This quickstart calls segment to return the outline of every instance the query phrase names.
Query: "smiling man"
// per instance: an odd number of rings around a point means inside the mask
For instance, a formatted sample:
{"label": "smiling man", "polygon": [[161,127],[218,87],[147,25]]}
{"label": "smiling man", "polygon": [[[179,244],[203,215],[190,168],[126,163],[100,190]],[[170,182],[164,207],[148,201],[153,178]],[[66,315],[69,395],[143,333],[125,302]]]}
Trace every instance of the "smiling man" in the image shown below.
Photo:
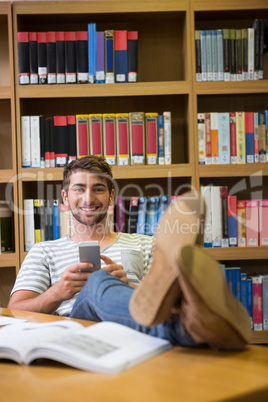
{"label": "smiling man", "polygon": [[73,161],[64,168],[62,197],[65,205],[69,206],[72,217],[74,229],[72,235],[57,240],[38,243],[29,251],[22,265],[13,288],[9,304],[10,308],[69,316],[78,294],[86,283],[90,274],[82,269],[91,268],[92,264],[80,263],[78,246],[80,241],[99,241],[101,250],[102,268],[123,282],[133,286],[138,285],[149,268],[154,238],[148,236],[113,232],[110,228],[107,213],[109,205],[113,204],[115,195],[113,177],[110,167],[104,158],[91,155]]}

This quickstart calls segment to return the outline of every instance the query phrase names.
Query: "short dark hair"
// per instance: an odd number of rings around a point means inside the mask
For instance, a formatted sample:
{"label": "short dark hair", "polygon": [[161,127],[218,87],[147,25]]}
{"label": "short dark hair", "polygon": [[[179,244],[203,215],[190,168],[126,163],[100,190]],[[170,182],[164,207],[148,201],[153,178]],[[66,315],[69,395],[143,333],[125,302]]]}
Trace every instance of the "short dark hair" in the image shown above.
{"label": "short dark hair", "polygon": [[70,178],[71,174],[80,171],[87,171],[95,174],[106,180],[108,188],[109,194],[110,195],[113,188],[114,188],[113,177],[111,169],[105,158],[103,156],[89,155],[72,161],[64,167],[63,178],[63,189],[68,192],[70,182]]}

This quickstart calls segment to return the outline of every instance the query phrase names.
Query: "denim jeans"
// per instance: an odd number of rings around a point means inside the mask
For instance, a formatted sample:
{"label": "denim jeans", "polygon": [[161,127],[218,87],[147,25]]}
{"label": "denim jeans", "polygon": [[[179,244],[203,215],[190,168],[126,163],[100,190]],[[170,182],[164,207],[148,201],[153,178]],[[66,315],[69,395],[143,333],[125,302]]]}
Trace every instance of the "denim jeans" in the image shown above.
{"label": "denim jeans", "polygon": [[74,305],[70,317],[84,319],[95,321],[112,321],[129,327],[141,332],[160,338],[166,339],[174,345],[196,347],[198,346],[188,334],[180,323],[179,317],[173,322],[167,321],[157,326],[149,327],[139,325],[131,316],[129,310],[129,303],[134,289],[113,276],[105,270],[99,270],[90,275],[86,284],[80,292]]}

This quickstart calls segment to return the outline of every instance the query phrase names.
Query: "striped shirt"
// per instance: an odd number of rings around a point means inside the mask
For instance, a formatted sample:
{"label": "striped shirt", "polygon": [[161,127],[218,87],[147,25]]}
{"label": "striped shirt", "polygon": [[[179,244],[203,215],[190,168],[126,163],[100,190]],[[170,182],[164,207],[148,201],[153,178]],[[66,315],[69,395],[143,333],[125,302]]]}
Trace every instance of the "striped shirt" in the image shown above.
{"label": "striped shirt", "polygon": [[[20,269],[13,288],[11,294],[19,290],[27,290],[36,292],[41,294],[59,281],[65,269],[69,266],[79,262],[79,257],[78,242],[71,241],[70,237],[66,237],[53,241],[37,242],[27,255]],[[136,234],[119,233],[113,243],[104,248],[101,253],[109,258],[116,263],[122,265],[126,273],[129,283],[137,285],[147,272],[151,264],[151,259],[154,237]],[[58,315],[69,316],[77,296],[77,294],[74,298],[64,301],[56,311]],[[102,267],[106,264],[101,261]]]}

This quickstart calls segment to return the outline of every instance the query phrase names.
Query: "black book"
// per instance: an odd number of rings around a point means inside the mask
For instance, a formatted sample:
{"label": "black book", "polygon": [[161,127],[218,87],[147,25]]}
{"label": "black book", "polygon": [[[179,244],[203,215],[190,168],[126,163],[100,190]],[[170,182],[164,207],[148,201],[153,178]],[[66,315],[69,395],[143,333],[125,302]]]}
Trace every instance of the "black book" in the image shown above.
{"label": "black book", "polygon": [[46,139],[45,124],[45,118],[42,114],[39,118],[40,128],[40,157],[41,165],[40,163],[41,168],[45,168],[45,143]]}
{"label": "black book", "polygon": [[65,33],[63,32],[56,32],[56,66],[57,84],[60,84],[65,83],[65,39],[64,41]]}
{"label": "black book", "polygon": [[[268,30],[264,20],[260,20],[259,29],[260,27],[260,37],[259,42],[260,46],[259,57],[259,79],[263,79],[263,57],[265,50],[265,45],[267,50],[268,41]],[[265,43],[265,35],[266,37],[266,41],[267,43]]]}
{"label": "black book", "polygon": [[248,29],[246,28],[247,29],[242,29],[242,80],[248,80]]}
{"label": "black book", "polygon": [[19,84],[29,84],[30,82],[30,73],[29,52],[29,36],[28,32],[18,32],[17,36],[18,44],[18,51],[19,73]]}
{"label": "black book", "polygon": [[202,81],[201,72],[201,37],[200,30],[195,30],[195,48],[196,66],[196,80],[197,82],[201,82]]}
{"label": "black book", "polygon": [[260,66],[260,20],[256,18],[253,24],[254,32],[254,79],[258,79]]}
{"label": "black book", "polygon": [[136,31],[128,31],[127,36],[128,61],[128,82],[137,82],[138,80],[138,32]]}
{"label": "black book", "polygon": [[45,32],[38,32],[38,78],[39,84],[47,84],[47,33]]}
{"label": "black book", "polygon": [[65,67],[66,79],[66,83],[76,83],[77,72],[76,57],[76,32],[65,32]]}
{"label": "black book", "polygon": [[68,162],[68,139],[67,120],[67,116],[54,116],[54,140],[55,162],[55,167],[61,167],[65,166]]}
{"label": "black book", "polygon": [[138,211],[138,197],[131,197],[129,208],[128,228],[128,233],[133,234],[131,233],[136,233],[137,229]]}
{"label": "black book", "polygon": [[88,32],[86,31],[78,31],[77,34],[76,48],[77,64],[77,82],[80,83],[88,83]]}
{"label": "black book", "polygon": [[236,77],[237,81],[241,81],[242,79],[242,30],[238,29],[236,31]]}
{"label": "black book", "polygon": [[38,54],[37,37],[37,33],[35,32],[29,32],[29,53],[30,73],[30,84],[38,84]]}
{"label": "black book", "polygon": [[236,79],[236,30],[234,29],[230,29],[230,42],[229,40],[230,47],[229,51],[230,63],[230,71],[231,81],[235,81]]}
{"label": "black book", "polygon": [[49,163],[50,167],[55,167],[55,153],[54,136],[54,121],[53,117],[49,117],[48,119],[49,125],[49,137],[50,135],[49,145],[50,149],[49,154]]}
{"label": "black book", "polygon": [[67,116],[68,139],[68,162],[70,162],[72,160],[76,159],[77,155],[76,136],[76,117],[73,115],[69,116]]}
{"label": "black book", "polygon": [[47,74],[48,72],[47,80],[48,84],[56,84],[57,81],[56,76],[56,32],[47,32]]}
{"label": "black book", "polygon": [[229,49],[230,31],[229,29],[223,29],[223,54],[224,72],[224,81],[230,81],[230,64]]}

